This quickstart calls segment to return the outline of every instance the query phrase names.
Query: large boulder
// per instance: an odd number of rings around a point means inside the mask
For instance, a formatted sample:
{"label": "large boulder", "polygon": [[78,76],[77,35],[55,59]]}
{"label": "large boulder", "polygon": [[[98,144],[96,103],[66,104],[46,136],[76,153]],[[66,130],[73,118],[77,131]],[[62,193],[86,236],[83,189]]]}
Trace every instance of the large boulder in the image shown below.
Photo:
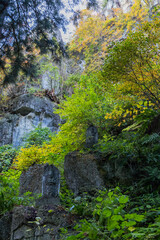
{"label": "large boulder", "polygon": [[76,195],[83,192],[91,192],[92,190],[99,189],[103,188],[104,184],[103,180],[101,177],[97,167],[96,158],[93,154],[79,154],[81,153],[75,151],[66,155],[64,165],[64,173],[67,185],[73,192]]}
{"label": "large boulder", "polygon": [[38,97],[34,95],[28,94],[24,94],[20,96],[15,98],[12,102],[11,112],[16,114],[19,113],[23,116],[25,116],[32,112],[36,113],[34,114],[39,114],[43,113],[46,116],[54,116],[53,109],[54,107],[55,109],[56,105],[55,103],[50,101],[48,98],[44,97]]}
{"label": "large boulder", "polygon": [[23,137],[31,131],[35,129],[40,123],[42,127],[47,127],[51,129],[51,131],[55,132],[59,130],[60,117],[56,114],[55,114],[53,110],[57,108],[57,104],[49,100],[48,98],[44,97],[43,98],[39,97],[29,94],[24,94],[20,96],[15,98],[10,104],[10,113],[7,114],[0,118],[0,145],[11,144],[16,147],[20,145],[23,145]]}
{"label": "large boulder", "polygon": [[32,166],[26,171],[22,172],[21,176],[20,177],[20,195],[21,195],[29,191],[30,192],[32,192],[34,194],[38,194],[42,193],[42,183],[43,177],[44,165],[36,164]]}
{"label": "large boulder", "polygon": [[82,154],[76,151],[66,155],[64,165],[64,173],[68,187],[72,190],[75,195],[77,195],[83,192],[87,192],[92,193],[92,190],[96,189],[100,189],[104,187],[109,187],[114,186],[118,184],[122,184],[129,185],[134,182],[139,174],[138,170],[138,165],[137,161],[133,161],[129,163],[124,159],[112,159],[111,160],[109,156],[105,156],[99,153],[88,153]]}
{"label": "large boulder", "polygon": [[[42,207],[35,209],[37,208],[22,206],[18,206],[13,209],[12,220],[11,236],[11,240],[34,240],[32,239],[41,240],[46,240],[61,239],[60,234],[60,228],[71,226],[73,226],[74,222],[74,217],[70,213],[66,212],[62,206]],[[8,239],[4,239],[2,240],[6,240]]]}
{"label": "large boulder", "polygon": [[29,170],[23,172],[20,177],[20,195],[21,195],[27,192],[31,192],[33,195],[37,194],[41,194],[42,196],[41,198],[37,200],[37,204],[40,205],[55,205],[59,203],[60,180],[60,174],[58,169],[53,165],[46,164],[44,165],[36,164],[32,166],[28,169]]}

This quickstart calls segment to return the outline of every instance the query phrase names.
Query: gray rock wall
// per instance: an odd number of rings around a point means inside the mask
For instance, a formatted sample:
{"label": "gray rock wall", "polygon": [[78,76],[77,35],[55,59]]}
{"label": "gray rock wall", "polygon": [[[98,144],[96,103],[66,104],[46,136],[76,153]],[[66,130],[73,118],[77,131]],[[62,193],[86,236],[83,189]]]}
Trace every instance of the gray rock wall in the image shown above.
{"label": "gray rock wall", "polygon": [[136,161],[129,164],[125,163],[125,159],[114,159],[110,160],[108,156],[104,157],[99,153],[95,153],[97,154],[91,152],[87,154],[83,154],[77,151],[69,153],[65,156],[64,167],[64,173],[67,185],[72,190],[75,195],[79,195],[83,192],[87,192],[89,193],[96,189],[101,189],[104,187],[108,187],[117,184],[129,184],[133,183],[139,174],[137,165]]}
{"label": "gray rock wall", "polygon": [[42,197],[54,197],[52,198],[58,197],[60,188],[60,174],[58,169],[53,165],[46,164],[44,165],[40,164],[36,164],[32,166],[30,166],[28,170],[23,172],[20,177],[20,193],[21,195],[29,191],[30,192],[31,192],[34,194],[42,194]]}
{"label": "gray rock wall", "polygon": [[124,12],[130,11],[129,10],[133,3],[133,0],[108,0],[106,5],[103,11],[103,14],[104,12],[105,16],[109,16],[113,14],[113,9],[117,8],[121,8],[123,11]]}
{"label": "gray rock wall", "polygon": [[[135,1],[133,0],[108,0],[106,5],[104,9],[103,8],[103,12],[105,16],[109,16],[113,14],[113,9],[117,8],[121,8],[124,13],[128,12],[131,7]],[[149,0],[151,1],[147,1],[148,3],[148,7],[151,8],[155,5],[158,4],[160,4],[160,0]],[[141,2],[146,4],[146,2],[145,0],[141,0],[143,1]]]}
{"label": "gray rock wall", "polygon": [[73,152],[66,155],[64,165],[64,173],[67,185],[68,185],[69,189],[71,189],[75,195],[77,195],[83,192],[91,192],[91,191],[96,189],[100,189],[104,187],[104,183],[102,178],[101,177],[97,167],[96,158],[93,154],[81,154],[78,152]]}
{"label": "gray rock wall", "polygon": [[[20,181],[20,194],[22,194],[29,191],[33,193],[33,194],[42,193],[42,197],[37,200],[36,207],[32,207],[20,206],[13,208],[12,219],[8,224],[11,228],[9,232],[11,233],[11,240],[47,240],[60,239],[60,233],[59,229],[68,225],[71,224],[70,219],[70,213],[66,212],[62,206],[60,206],[59,196],[60,174],[58,169],[54,165],[44,164],[46,165],[35,164],[21,174]],[[2,238],[1,240],[10,240],[8,239]]]}
{"label": "gray rock wall", "polygon": [[51,129],[51,131],[55,132],[58,131],[59,127],[60,119],[58,115],[54,113],[54,110],[57,106],[57,104],[49,100],[48,98],[44,97],[43,98],[34,96],[35,95],[28,94],[24,94],[16,98],[11,102],[10,103],[10,113],[5,114],[4,116],[0,118],[0,145],[11,144],[16,147],[23,144],[23,137],[28,133],[34,129],[35,129],[40,123],[42,127],[47,127]]}
{"label": "gray rock wall", "polygon": [[[19,207],[15,207],[13,210],[12,218],[11,233],[11,240],[51,240],[55,239],[56,240],[61,239],[60,234],[60,228],[65,227],[72,224],[71,219],[72,217],[70,213],[66,212],[62,206],[47,206],[36,209],[32,207],[28,207],[20,206]],[[1,240],[10,240],[4,238]]]}

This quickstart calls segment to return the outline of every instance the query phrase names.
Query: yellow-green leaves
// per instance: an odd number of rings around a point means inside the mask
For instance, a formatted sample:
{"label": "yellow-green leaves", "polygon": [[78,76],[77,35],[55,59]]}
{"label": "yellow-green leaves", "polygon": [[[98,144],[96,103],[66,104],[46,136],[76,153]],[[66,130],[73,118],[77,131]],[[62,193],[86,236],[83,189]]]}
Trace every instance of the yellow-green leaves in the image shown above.
{"label": "yellow-green leaves", "polygon": [[155,18],[150,22],[146,22],[141,25],[137,31],[130,33],[126,39],[121,42],[115,44],[115,45],[109,52],[109,54],[106,58],[104,66],[102,73],[102,81],[106,82],[106,86],[110,81],[110,84],[114,84],[116,88],[115,99],[115,103],[114,110],[110,113],[106,113],[106,119],[115,119],[117,126],[126,125],[122,124],[129,120],[133,120],[138,114],[143,112],[147,109],[152,109],[157,110],[160,106],[160,80],[160,59],[159,54],[160,48],[159,44],[160,38],[160,26],[159,19]]}
{"label": "yellow-green leaves", "polygon": [[104,117],[106,113],[110,107],[112,100],[107,92],[105,92],[97,77],[95,76],[83,76],[78,84],[74,90],[74,94],[70,97],[66,97],[68,98],[60,104],[60,108],[55,112],[61,115],[59,116],[67,121],[61,126],[61,131],[59,132],[57,137],[63,139],[63,142],[66,142],[66,146],[67,144],[71,151],[72,150],[78,149],[82,146],[85,141],[86,137],[86,130],[91,124],[95,125],[99,130],[100,135],[103,128],[104,129],[106,125],[106,121]]}
{"label": "yellow-green leaves", "polygon": [[57,154],[60,154],[61,152],[61,147],[60,143],[53,144],[52,141],[50,143],[46,143],[42,146],[36,146],[34,145],[28,148],[22,148],[17,156],[14,160],[13,164],[20,170],[25,170],[29,168],[31,166],[36,163],[37,164],[51,163],[54,164],[54,162],[57,158]]}
{"label": "yellow-green leaves", "polygon": [[99,70],[104,61],[105,57],[108,52],[108,47],[112,46],[112,43],[121,39],[136,26],[138,22],[144,21],[148,15],[148,9],[143,5],[142,1],[136,0],[130,11],[124,14],[121,9],[113,9],[114,13],[114,17],[110,18],[108,17],[106,18],[102,15],[100,13],[96,14],[94,12],[87,10],[83,10],[80,16],[81,18],[79,24],[75,33],[72,40],[69,45],[69,51],[73,57],[77,60],[83,56],[86,64],[85,67],[85,71],[90,71],[88,72]]}

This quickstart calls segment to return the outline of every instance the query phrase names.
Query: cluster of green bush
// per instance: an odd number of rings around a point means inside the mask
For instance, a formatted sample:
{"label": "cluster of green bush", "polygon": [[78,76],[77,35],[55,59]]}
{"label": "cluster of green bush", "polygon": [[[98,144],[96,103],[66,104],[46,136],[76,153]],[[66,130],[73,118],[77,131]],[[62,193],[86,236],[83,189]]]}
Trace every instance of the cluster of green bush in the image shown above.
{"label": "cluster of green bush", "polygon": [[155,203],[153,195],[148,195],[147,200],[142,198],[145,196],[141,196],[138,203],[135,199],[131,199],[125,194],[120,191],[119,187],[114,188],[116,189],[110,190],[105,190],[97,192],[96,196],[93,197],[89,196],[85,193],[83,196],[75,198],[72,202],[72,207],[70,202],[71,209],[73,214],[77,214],[80,218],[79,222],[75,226],[71,233],[70,228],[61,228],[61,239],[71,240],[78,239],[95,240],[100,239],[104,240],[109,239],[114,239],[119,240],[124,239],[129,240],[138,239],[142,240],[153,239],[159,239],[160,235],[160,231],[159,227],[160,223],[160,206],[159,208],[160,200]]}

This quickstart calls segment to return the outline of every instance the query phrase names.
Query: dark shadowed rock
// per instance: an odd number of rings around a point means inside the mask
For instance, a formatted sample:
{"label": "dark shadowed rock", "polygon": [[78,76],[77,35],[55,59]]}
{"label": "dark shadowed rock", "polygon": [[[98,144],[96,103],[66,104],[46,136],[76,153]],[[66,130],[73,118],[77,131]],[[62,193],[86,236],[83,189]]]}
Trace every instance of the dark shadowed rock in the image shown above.
{"label": "dark shadowed rock", "polygon": [[42,183],[42,196],[53,197],[58,197],[60,188],[60,174],[58,169],[53,165],[46,164],[44,167]]}
{"label": "dark shadowed rock", "polygon": [[44,165],[36,164],[32,166],[26,171],[22,172],[22,173],[20,177],[20,195],[21,195],[29,191],[30,192],[32,192],[34,194],[38,194],[42,193],[42,179],[43,177]]}
{"label": "dark shadowed rock", "polygon": [[[32,207],[21,206],[13,208],[12,221],[11,236],[11,240],[46,240],[61,239],[60,234],[60,228],[70,226],[70,227],[74,225],[74,223],[75,217],[69,213],[65,211],[63,207],[61,206],[51,206],[53,207],[45,206],[41,206],[40,208],[36,209]],[[9,240],[5,238],[1,240]]]}
{"label": "dark shadowed rock", "polygon": [[150,134],[155,133],[160,133],[160,114],[155,117],[153,119],[149,125],[146,131],[146,133]]}
{"label": "dark shadowed rock", "polygon": [[59,199],[60,179],[60,175],[59,171],[55,166],[47,164],[44,165],[36,164],[32,166],[28,169],[28,170],[22,173],[20,177],[20,195],[24,194],[26,192],[32,192],[33,196],[35,194],[42,194],[42,198],[38,199],[37,202],[38,205],[52,205],[57,204],[59,203]]}
{"label": "dark shadowed rock", "polygon": [[111,187],[109,186],[114,186],[120,184],[130,185],[136,180],[140,173],[139,174],[138,166],[138,162],[136,161],[130,162],[129,164],[124,160],[126,159],[111,159],[107,156],[102,156],[104,157],[99,157],[98,161],[97,161],[99,172],[100,175],[103,180],[104,181],[106,186]]}
{"label": "dark shadowed rock", "polygon": [[0,240],[10,240],[11,228],[12,215],[10,213],[6,213],[5,215],[0,218]]}
{"label": "dark shadowed rock", "polygon": [[64,172],[66,180],[66,182],[68,186],[74,193],[76,195],[80,193],[85,191],[89,192],[93,190],[94,189],[101,189],[104,185],[102,178],[101,178],[97,167],[96,160],[95,156],[91,154],[87,154],[85,155],[78,152],[73,152],[66,155],[64,165]]}
{"label": "dark shadowed rock", "polygon": [[12,144],[13,140],[13,132],[16,126],[16,122],[18,121],[18,117],[17,115],[13,115],[8,113],[9,114],[5,114],[5,116],[1,117],[0,120],[0,146],[8,144]]}
{"label": "dark shadowed rock", "polygon": [[88,127],[86,134],[86,148],[91,148],[96,144],[98,143],[98,131],[96,127],[92,125]]}

